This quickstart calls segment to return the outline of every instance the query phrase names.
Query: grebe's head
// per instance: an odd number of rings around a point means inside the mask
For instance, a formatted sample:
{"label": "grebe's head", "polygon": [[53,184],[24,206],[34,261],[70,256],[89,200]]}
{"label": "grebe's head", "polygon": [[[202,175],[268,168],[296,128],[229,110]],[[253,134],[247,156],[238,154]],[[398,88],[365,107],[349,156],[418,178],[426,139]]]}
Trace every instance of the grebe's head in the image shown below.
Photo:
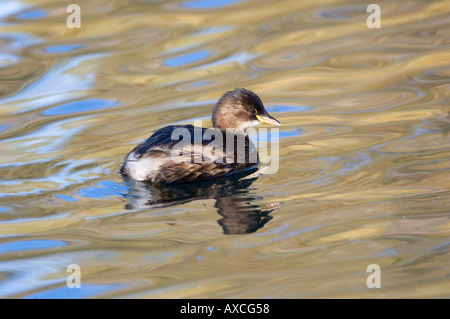
{"label": "grebe's head", "polygon": [[274,118],[266,111],[260,98],[252,91],[243,88],[239,88],[232,91],[227,92],[219,99],[214,108],[212,118],[213,126],[223,131],[230,129],[237,133],[246,133],[246,130],[250,127],[262,123],[274,125],[281,125],[279,121]]}

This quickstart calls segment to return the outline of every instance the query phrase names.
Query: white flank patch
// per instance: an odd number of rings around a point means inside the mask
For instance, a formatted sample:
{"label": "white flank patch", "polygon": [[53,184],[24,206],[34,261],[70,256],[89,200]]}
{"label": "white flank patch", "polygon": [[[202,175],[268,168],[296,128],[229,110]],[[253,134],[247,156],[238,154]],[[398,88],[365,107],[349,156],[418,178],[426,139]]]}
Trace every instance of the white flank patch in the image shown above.
{"label": "white flank patch", "polygon": [[159,169],[159,167],[167,161],[166,159],[147,157],[136,159],[134,153],[130,153],[126,158],[125,165],[129,175],[134,179],[140,181],[148,180],[149,179],[153,179]]}

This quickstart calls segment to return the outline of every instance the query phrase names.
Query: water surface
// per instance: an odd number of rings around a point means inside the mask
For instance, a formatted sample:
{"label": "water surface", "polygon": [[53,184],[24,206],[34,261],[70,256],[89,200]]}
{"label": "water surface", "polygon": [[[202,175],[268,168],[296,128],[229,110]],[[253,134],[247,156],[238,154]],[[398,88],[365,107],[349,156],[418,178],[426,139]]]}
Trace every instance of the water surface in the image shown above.
{"label": "water surface", "polygon": [[[55,0],[22,1],[1,1],[0,18],[0,298],[323,298],[450,297],[450,191],[449,89],[450,69],[450,8],[447,1],[378,1],[382,11],[381,29],[368,29],[365,1],[200,1],[77,1],[82,11],[81,29],[66,28],[66,4]],[[212,107],[221,94],[238,86],[256,91],[272,115],[282,122],[279,145],[280,161],[278,173],[262,175],[257,179],[205,187],[160,191],[126,183],[118,173],[124,155],[159,127],[202,120],[208,126]],[[66,288],[67,265],[78,264],[82,270],[81,289]],[[381,289],[369,289],[366,283],[370,263],[381,267]]]}

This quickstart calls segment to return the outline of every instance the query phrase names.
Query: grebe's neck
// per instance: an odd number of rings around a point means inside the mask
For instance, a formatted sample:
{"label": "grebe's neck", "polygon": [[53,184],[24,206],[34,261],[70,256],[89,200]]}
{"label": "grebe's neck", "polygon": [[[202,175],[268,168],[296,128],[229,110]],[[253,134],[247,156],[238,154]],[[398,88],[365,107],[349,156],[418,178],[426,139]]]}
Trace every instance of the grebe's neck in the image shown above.
{"label": "grebe's neck", "polygon": [[248,135],[247,129],[260,123],[257,120],[255,121],[250,121],[239,123],[240,124],[236,126],[226,127],[221,125],[216,122],[217,123],[212,122],[214,123],[213,127],[220,130],[225,133],[225,132],[230,133],[237,135]]}

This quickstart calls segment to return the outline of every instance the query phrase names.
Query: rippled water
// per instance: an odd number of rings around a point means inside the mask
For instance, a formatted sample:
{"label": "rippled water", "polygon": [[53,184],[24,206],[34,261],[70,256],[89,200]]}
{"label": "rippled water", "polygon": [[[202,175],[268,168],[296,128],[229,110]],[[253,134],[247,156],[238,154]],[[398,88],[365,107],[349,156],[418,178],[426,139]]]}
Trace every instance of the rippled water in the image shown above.
{"label": "rippled water", "polygon": [[[81,29],[66,28],[67,3],[54,0],[33,1],[1,1],[0,12],[0,297],[17,298],[84,297],[204,298],[397,297],[450,297],[450,191],[450,114],[450,7],[447,1],[377,1],[381,8],[381,29],[368,29],[365,1],[258,1],[254,0],[122,1],[75,1],[82,9]],[[270,113],[284,124],[280,129],[280,167],[276,174],[264,175],[256,179],[196,188],[184,188],[161,191],[125,183],[118,172],[125,154],[155,130],[165,125],[208,121],[215,101],[227,90],[243,86],[259,94]],[[78,264],[81,269],[81,289],[66,288],[67,265]],[[381,266],[381,289],[369,289],[366,284],[369,264]],[[148,200],[162,195],[166,202]]]}

